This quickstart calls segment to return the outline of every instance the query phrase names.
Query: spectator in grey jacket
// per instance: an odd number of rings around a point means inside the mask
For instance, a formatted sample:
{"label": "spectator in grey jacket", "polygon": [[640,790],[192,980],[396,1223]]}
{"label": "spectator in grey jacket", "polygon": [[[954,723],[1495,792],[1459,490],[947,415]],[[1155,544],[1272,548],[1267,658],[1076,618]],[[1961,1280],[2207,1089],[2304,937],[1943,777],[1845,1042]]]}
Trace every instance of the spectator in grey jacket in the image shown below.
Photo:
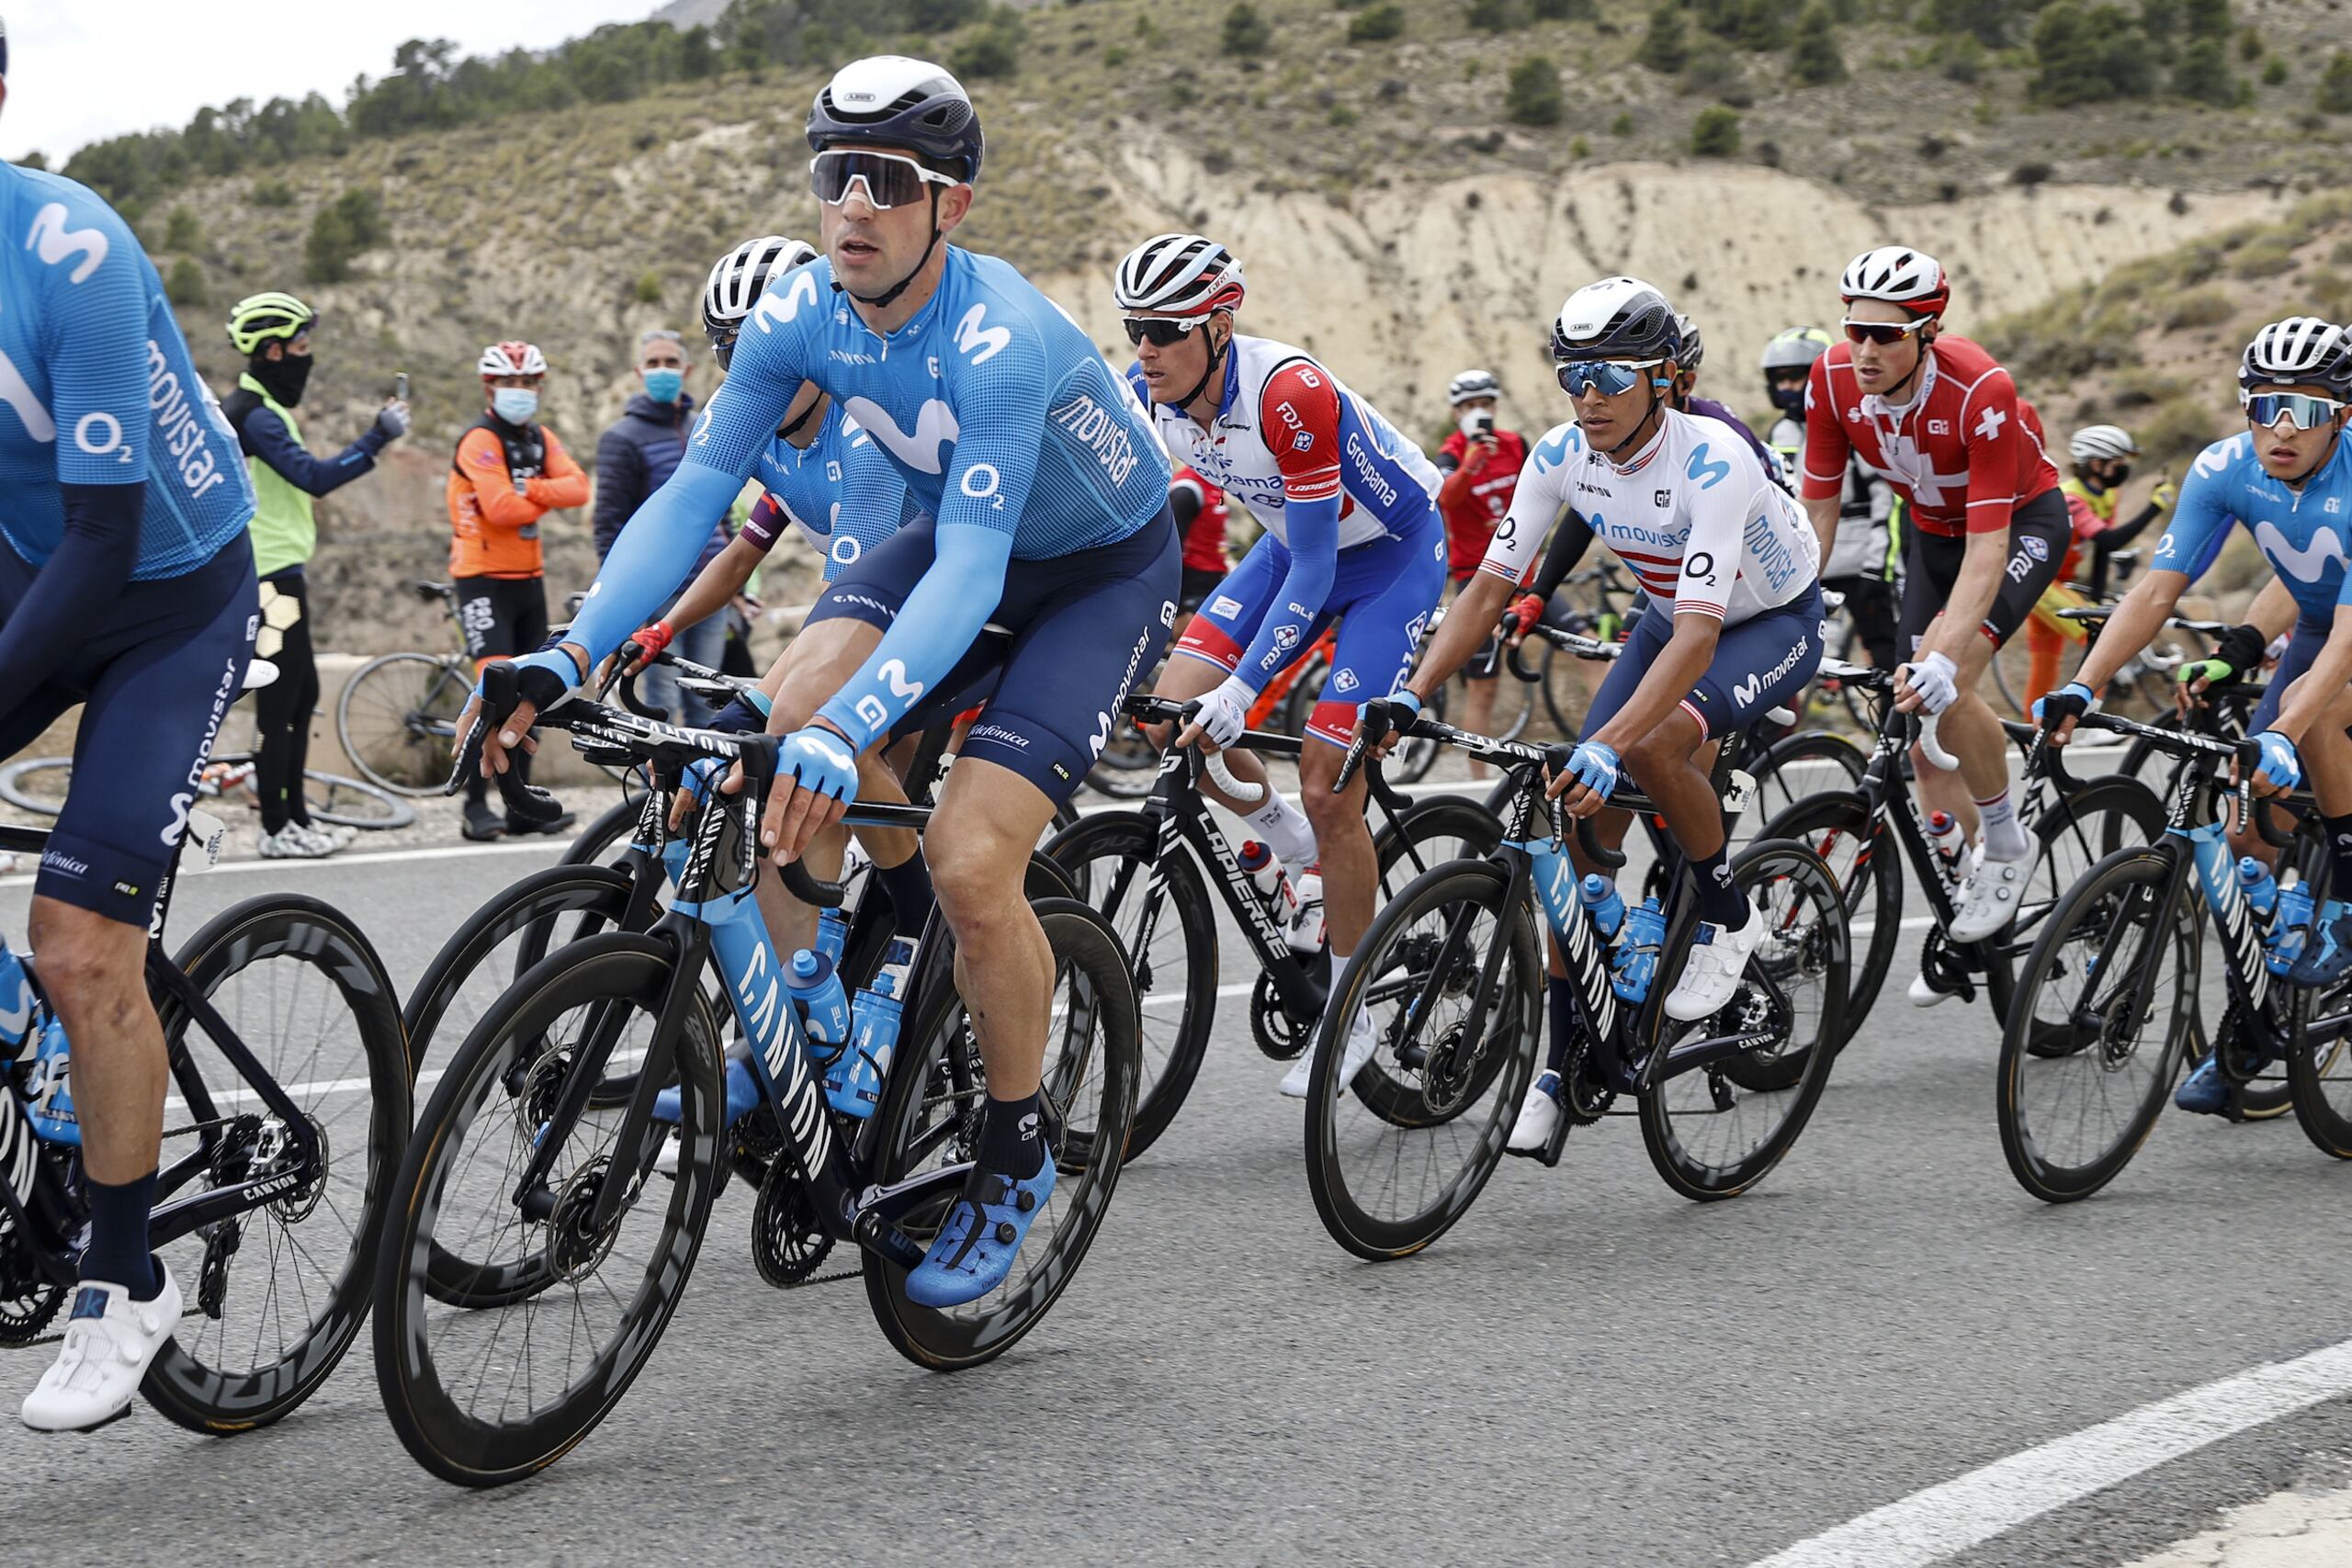
{"label": "spectator in grey jacket", "polygon": [[[682,457],[696,404],[684,386],[693,370],[678,332],[654,329],[642,334],[636,370],[642,390],[631,398],[622,416],[599,437],[593,533],[601,562],[635,511],[668,479]],[[657,668],[640,681],[641,693],[647,701],[669,708],[678,723],[707,723],[712,711],[679,691],[670,671]],[[716,667],[723,655],[726,617],[715,616],[681,633],[671,649],[685,660]],[[688,582],[724,548],[732,536],[723,517],[716,522]]]}

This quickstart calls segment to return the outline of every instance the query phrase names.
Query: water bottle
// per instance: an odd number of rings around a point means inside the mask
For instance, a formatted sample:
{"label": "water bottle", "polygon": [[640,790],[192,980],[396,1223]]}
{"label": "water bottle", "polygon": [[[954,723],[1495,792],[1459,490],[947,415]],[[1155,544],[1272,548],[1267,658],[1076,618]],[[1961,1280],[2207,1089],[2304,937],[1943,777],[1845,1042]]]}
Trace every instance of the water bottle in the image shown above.
{"label": "water bottle", "polygon": [[1928,842],[1944,872],[1947,882],[1957,881],[1961,861],[1965,846],[1964,836],[1956,819],[1947,812],[1937,810],[1930,813],[1926,826]]}
{"label": "water bottle", "polygon": [[37,1134],[47,1142],[80,1145],[81,1136],[70,1087],[71,1064],[66,1032],[62,1021],[51,1017],[40,1032],[36,1057],[23,1081],[27,1116]]}
{"label": "water bottle", "polygon": [[1237,863],[1257,889],[1264,905],[1277,922],[1289,922],[1295,915],[1296,904],[1280,865],[1268,846],[1256,840],[1243,840],[1237,855]]}
{"label": "water bottle", "polygon": [[46,1012],[22,961],[0,935],[0,1065],[35,1060],[46,1021]]}
{"label": "water bottle", "polygon": [[854,1005],[849,1048],[839,1055],[822,1076],[828,1102],[839,1112],[862,1119],[871,1117],[877,1107],[880,1092],[898,1043],[905,991],[911,975],[917,945],[916,938],[899,936],[893,939],[872,985],[859,991]]}
{"label": "water bottle", "polygon": [[1663,911],[1659,900],[1653,895],[1627,912],[1623,923],[1623,939],[1618,947],[1619,959],[1612,980],[1612,987],[1621,999],[1637,1005],[1645,1000],[1655,975],[1665,930]]}
{"label": "water bottle", "polygon": [[2299,880],[2279,888],[2277,897],[2267,964],[2274,974],[2284,975],[2302,953],[2313,909],[2313,899],[2308,884]]}
{"label": "water bottle", "polygon": [[786,968],[786,989],[798,1011],[815,1055],[821,1061],[831,1060],[851,1037],[852,1021],[849,1003],[831,960],[810,949],[796,951]]}
{"label": "water bottle", "polygon": [[2270,868],[2253,856],[2245,856],[2239,861],[2237,871],[2241,889],[2259,925],[2267,924],[2277,902],[2279,891]]}
{"label": "water bottle", "polygon": [[845,952],[849,931],[849,921],[839,910],[828,908],[820,911],[815,945],[815,952],[837,966]]}
{"label": "water bottle", "polygon": [[1325,928],[1323,886],[1318,862],[1299,879],[1295,890],[1296,908],[1288,934],[1289,944],[1295,952],[1311,953],[1319,950],[1324,939]]}
{"label": "water bottle", "polygon": [[1581,879],[1578,887],[1578,900],[1589,914],[1604,941],[1614,937],[1625,918],[1625,906],[1611,879],[1598,874],[1589,874]]}

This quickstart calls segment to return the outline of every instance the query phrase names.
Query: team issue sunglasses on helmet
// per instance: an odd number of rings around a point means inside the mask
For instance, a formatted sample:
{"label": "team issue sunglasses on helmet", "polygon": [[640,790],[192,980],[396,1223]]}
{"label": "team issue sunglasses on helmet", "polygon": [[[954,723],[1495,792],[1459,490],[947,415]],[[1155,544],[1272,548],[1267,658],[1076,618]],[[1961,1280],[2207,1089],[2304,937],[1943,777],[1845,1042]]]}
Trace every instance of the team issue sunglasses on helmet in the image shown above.
{"label": "team issue sunglasses on helmet", "polygon": [[1640,361],[1574,360],[1560,364],[1556,372],[1559,384],[1570,396],[1580,396],[1589,389],[1605,396],[1615,396],[1629,390],[1643,379],[1639,373],[1666,364],[1662,358]]}
{"label": "team issue sunglasses on helmet", "polygon": [[1883,346],[1893,345],[1905,336],[1922,331],[1932,318],[1921,317],[1907,322],[1898,323],[1857,321],[1849,318],[1843,321],[1841,324],[1848,339],[1854,344],[1870,343]]}
{"label": "team issue sunglasses on helmet", "polygon": [[1139,345],[1147,340],[1159,347],[1170,347],[1181,342],[1201,322],[1197,320],[1182,320],[1163,317],[1143,318],[1123,318],[1123,325],[1130,345]]}
{"label": "team issue sunglasses on helmet", "polygon": [[2286,392],[2257,393],[2241,390],[2241,403],[2251,423],[2264,429],[2274,427],[2283,415],[2297,430],[2307,432],[2319,428],[2347,406],[2345,402],[2308,394]]}
{"label": "team issue sunglasses on helmet", "polygon": [[861,150],[830,150],[819,153],[809,162],[810,189],[820,202],[835,206],[845,200],[854,184],[863,183],[867,203],[879,211],[920,202],[925,184],[952,187],[964,182],[924,167],[918,160],[903,154]]}

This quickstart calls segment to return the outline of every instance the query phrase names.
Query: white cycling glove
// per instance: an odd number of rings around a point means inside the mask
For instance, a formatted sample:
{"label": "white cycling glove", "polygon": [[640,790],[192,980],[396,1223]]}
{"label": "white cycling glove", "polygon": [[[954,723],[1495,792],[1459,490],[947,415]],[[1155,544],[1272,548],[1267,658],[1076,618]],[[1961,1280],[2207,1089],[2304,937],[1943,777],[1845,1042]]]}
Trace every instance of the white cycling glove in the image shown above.
{"label": "white cycling glove", "polygon": [[1206,739],[1220,750],[1234,745],[1245,729],[1248,707],[1256,700],[1258,693],[1238,676],[1229,678],[1201,699],[1195,718]]}
{"label": "white cycling glove", "polygon": [[1959,694],[1956,663],[1940,652],[1930,652],[1908,666],[1908,684],[1921,698],[1923,710],[1929,715],[1939,715],[1954,702]]}

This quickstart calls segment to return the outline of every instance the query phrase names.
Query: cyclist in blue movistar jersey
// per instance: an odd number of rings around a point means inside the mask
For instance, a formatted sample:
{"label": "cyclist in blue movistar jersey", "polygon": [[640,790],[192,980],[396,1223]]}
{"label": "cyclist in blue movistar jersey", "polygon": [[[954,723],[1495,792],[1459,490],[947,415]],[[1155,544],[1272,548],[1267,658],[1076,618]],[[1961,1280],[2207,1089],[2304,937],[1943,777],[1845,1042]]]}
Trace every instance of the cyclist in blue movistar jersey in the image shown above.
{"label": "cyclist in blue movistar jersey", "polygon": [[[578,684],[684,578],[712,517],[750,474],[805,382],[816,382],[882,447],[931,519],[904,527],[834,580],[797,639],[767,728],[781,740],[763,840],[777,856],[795,857],[856,797],[855,759],[928,700],[950,699],[993,676],[989,718],[967,739],[925,840],[940,908],[957,942],[957,976],[978,1035],[989,1089],[973,1178],[906,1290],[922,1305],[961,1304],[998,1289],[1055,1179],[1037,1114],[1052,962],[1044,931],[1023,898],[1024,867],[1041,831],[1100,753],[1130,684],[1159,658],[1175,613],[1180,560],[1164,457],[1127,389],[1073,321],[1003,262],[941,243],[969,211],[984,144],[965,89],[940,66],[887,55],[845,66],[819,95],[807,124],[826,257],[774,280],[741,329],[727,383],[706,409],[679,468],[624,530],[563,645],[519,661],[532,697],[486,749],[485,766],[502,768],[540,705]],[[1012,632],[1009,642],[974,647],[990,619]]]}
{"label": "cyclist in blue movistar jersey", "polygon": [[[80,703],[74,784],[42,858],[29,917],[43,985],[74,1042],[74,1086],[91,1222],[77,1292],[58,1358],[22,1404],[25,1424],[41,1430],[87,1429],[122,1415],[180,1314],[180,1289],[145,1245],[155,1189],[166,1064],[163,1033],[142,976],[147,933],[215,732],[243,682],[259,592],[245,529],[255,502],[236,439],[196,370],[154,269],[123,220],[87,187],[49,173],[0,164],[0,757],[15,753]],[[6,101],[6,44],[0,29],[0,101]]]}
{"label": "cyclist in blue movistar jersey", "polygon": [[[2040,714],[2055,744],[2063,744],[2102,685],[2152,638],[2194,577],[2210,565],[2233,523],[2245,526],[2295,602],[2299,613],[2289,646],[2247,728],[2264,752],[2256,783],[2268,794],[2308,782],[2329,829],[2335,861],[2332,893],[2290,978],[2303,985],[2333,984],[2352,966],[2352,448],[2343,438],[2352,398],[2352,332],[2314,318],[2294,316],[2262,328],[2242,355],[2238,378],[2249,429],[2209,446],[2194,461],[2150,570],[2127,594],[2072,682],[2042,701]],[[2177,1102],[2191,1111],[2218,1111],[2228,1088],[2213,1058],[2182,1085]]]}

